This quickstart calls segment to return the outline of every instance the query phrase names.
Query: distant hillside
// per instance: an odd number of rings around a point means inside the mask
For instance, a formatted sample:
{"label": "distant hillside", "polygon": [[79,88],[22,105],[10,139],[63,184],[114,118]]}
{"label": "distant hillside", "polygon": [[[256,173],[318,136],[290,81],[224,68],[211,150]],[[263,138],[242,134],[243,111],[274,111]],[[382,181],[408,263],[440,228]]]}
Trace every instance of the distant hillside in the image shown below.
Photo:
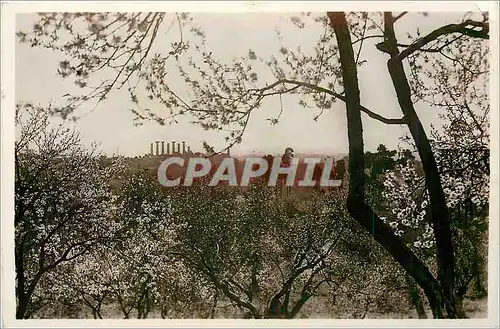
{"label": "distant hillside", "polygon": [[[124,158],[129,176],[142,171],[147,171],[152,177],[156,177],[158,168],[164,159],[173,155],[149,156],[129,158]],[[223,160],[230,157],[234,159],[237,180],[240,181],[244,168],[245,158],[256,157],[256,154],[240,157],[232,157],[226,154],[207,157],[212,164],[212,169],[207,176],[212,176]],[[166,173],[167,179],[175,179],[180,177],[182,183],[186,168],[186,161],[184,166],[174,165],[169,166]],[[294,185],[297,186],[299,181],[305,178],[306,170],[306,164],[300,161],[296,173]],[[315,166],[313,180],[319,184],[324,165],[323,162]],[[327,158],[327,155],[313,154],[301,154],[295,157],[301,160],[307,157],[319,157],[323,159]],[[187,160],[192,157],[199,157],[204,155],[188,155],[176,154],[172,156],[182,157]],[[261,176],[265,179],[270,174],[271,166],[268,158],[268,171]],[[335,168],[331,168],[330,179],[335,176]],[[335,160],[340,160],[340,157],[334,156]],[[118,187],[122,180],[116,182]],[[281,155],[275,157],[281,159]],[[279,177],[287,177],[281,175]]]}
{"label": "distant hillside", "polygon": [[[293,157],[302,159],[307,158],[313,158],[318,157],[323,159],[328,157],[332,157],[337,160],[340,159],[347,157],[348,154],[344,153],[333,154],[319,153],[309,153],[303,152],[305,153],[295,153]],[[255,152],[255,153],[240,155],[235,155],[234,157],[239,159],[243,159],[253,157],[263,157],[267,155],[268,155],[268,153],[259,152]],[[282,155],[283,154],[274,153],[269,154],[273,156],[276,157],[281,157]]]}

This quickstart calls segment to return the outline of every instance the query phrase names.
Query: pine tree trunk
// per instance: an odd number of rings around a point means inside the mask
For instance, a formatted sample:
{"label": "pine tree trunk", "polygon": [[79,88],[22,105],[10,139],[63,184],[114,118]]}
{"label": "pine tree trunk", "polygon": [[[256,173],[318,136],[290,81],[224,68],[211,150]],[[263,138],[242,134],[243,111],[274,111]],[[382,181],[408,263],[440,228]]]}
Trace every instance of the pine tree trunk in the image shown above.
{"label": "pine tree trunk", "polygon": [[364,150],[362,125],[360,109],[360,100],[356,66],[350,34],[344,14],[328,12],[330,22],[335,32],[340,53],[340,58],[346,102],[348,129],[349,151],[349,193],[347,201],[347,208],[352,217],[370,232],[373,236],[413,278],[423,289],[429,301],[435,318],[443,318],[441,291],[440,285],[427,268],[403,242],[394,233],[370,207],[365,202]]}
{"label": "pine tree trunk", "polygon": [[406,120],[421,159],[426,181],[426,185],[429,193],[430,207],[430,216],[433,226],[436,243],[439,281],[442,291],[441,306],[444,306],[447,313],[439,315],[455,319],[454,284],[454,254],[450,224],[450,218],[441,182],[437,164],[433,154],[431,146],[421,122],[417,115],[411,99],[411,91],[402,62],[397,58],[399,51],[393,26],[394,20],[392,13],[386,12],[384,16],[384,23],[385,27],[383,47],[379,45],[378,49],[385,49],[391,57],[388,63],[388,68],[397,96],[398,102]]}

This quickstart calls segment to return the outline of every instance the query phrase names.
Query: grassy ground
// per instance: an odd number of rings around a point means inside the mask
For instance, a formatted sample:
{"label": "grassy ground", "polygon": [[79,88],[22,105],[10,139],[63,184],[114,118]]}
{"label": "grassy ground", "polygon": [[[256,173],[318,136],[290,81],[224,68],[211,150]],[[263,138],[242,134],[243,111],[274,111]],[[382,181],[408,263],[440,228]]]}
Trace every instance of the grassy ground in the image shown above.
{"label": "grassy ground", "polygon": [[[488,316],[488,303],[487,298],[476,300],[472,300],[468,299],[464,300],[464,310],[467,316],[472,319],[487,318]],[[415,310],[412,310],[407,313],[394,314],[396,313],[381,314],[379,313],[370,313],[366,316],[367,318],[382,319],[418,319],[418,316]],[[429,319],[432,319],[432,313],[430,309],[426,307],[426,312]]]}
{"label": "grassy ground", "polygon": [[[352,310],[352,312],[345,312],[342,314],[332,314],[331,310],[321,307],[321,303],[311,303],[304,307],[297,318],[309,318],[313,319],[324,318],[336,318],[340,319],[361,318],[365,310]],[[472,319],[487,318],[488,306],[487,298],[475,300],[466,299],[464,302],[464,310],[467,316]],[[418,319],[416,311],[412,309],[404,311],[383,313],[369,310],[365,315],[364,319]],[[104,318],[119,319],[124,318],[117,305],[103,305],[102,314]],[[73,316],[79,318],[92,318],[92,313],[85,309]],[[224,318],[240,318],[238,312],[228,312],[223,315]],[[161,318],[159,312],[153,311],[149,314],[148,319],[156,319]],[[430,309],[426,309],[428,317],[430,320],[432,316]],[[196,315],[184,317],[187,318],[196,318]],[[135,318],[135,314],[131,313],[131,318]]]}

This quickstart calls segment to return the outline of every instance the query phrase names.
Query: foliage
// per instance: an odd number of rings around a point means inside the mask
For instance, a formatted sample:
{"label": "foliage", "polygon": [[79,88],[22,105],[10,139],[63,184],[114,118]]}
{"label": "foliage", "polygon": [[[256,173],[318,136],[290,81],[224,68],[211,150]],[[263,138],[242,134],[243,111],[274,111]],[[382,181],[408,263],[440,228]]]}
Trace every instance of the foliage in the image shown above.
{"label": "foliage", "polygon": [[[80,104],[91,100],[102,101],[113,90],[127,86],[137,120],[152,119],[162,124],[177,122],[177,117],[188,114],[203,128],[227,132],[226,141],[230,144],[240,143],[252,113],[264,105],[264,99],[292,95],[301,106],[315,108],[318,112],[315,121],[338,100],[346,102],[350,120],[356,113],[356,125],[349,126],[350,156],[349,162],[350,194],[350,213],[409,271],[416,270],[412,275],[425,290],[435,317],[455,316],[452,289],[461,290],[465,282],[453,283],[454,277],[471,277],[465,273],[453,274],[456,262],[463,271],[468,258],[454,257],[452,232],[457,246],[478,246],[485,224],[488,166],[487,135],[487,90],[488,50],[489,26],[487,14],[468,13],[459,21],[422,35],[419,29],[407,32],[400,30],[396,39],[395,25],[409,13],[398,13],[347,13],[342,26],[347,35],[339,39],[330,15],[305,13],[290,20],[299,29],[293,36],[295,41],[306,28],[317,32],[317,38],[295,48],[287,47],[286,37],[279,32],[280,48],[268,58],[262,57],[253,50],[228,62],[222,60],[208,47],[207,36],[186,14],[175,15],[170,26],[178,22],[180,41],[171,44],[171,51],[154,47],[157,33],[163,26],[164,14],[78,13],[43,14],[31,33],[18,32],[19,40],[62,52],[68,58],[60,63],[59,74],[68,77],[85,90],[81,95],[69,95],[67,104],[53,110],[67,117]],[[325,214],[269,202],[246,194],[241,199],[222,189],[207,190],[200,186],[198,190],[179,191],[182,201],[172,196],[172,217],[183,240],[192,242],[175,246],[185,266],[200,271],[216,290],[257,317],[279,315],[291,318],[312,293],[306,289],[290,311],[288,303],[292,292],[290,282],[299,279],[302,266],[316,274],[323,272],[328,256],[319,246],[331,245],[335,236]],[[371,63],[372,58],[363,58],[363,45],[371,44],[390,57],[388,68],[402,113],[402,118],[386,118],[360,104],[356,67]],[[398,162],[393,160],[394,152],[381,148],[375,153],[363,154],[362,125],[359,111],[385,124],[407,125],[420,158],[424,175],[415,167],[412,154],[404,150]],[[275,247],[284,278],[280,289],[271,285],[263,307],[254,305],[251,287],[258,273],[267,271],[272,266],[263,264],[263,250]],[[446,133],[430,141],[414,107],[421,102],[443,110],[448,126],[444,126]],[[428,251],[436,246],[438,275],[432,275],[421,261],[429,259]],[[365,180],[369,183],[367,203],[384,213],[392,228],[387,227],[365,202]],[[111,70],[114,77],[89,88],[89,81]],[[144,106],[151,101],[164,105],[167,114],[163,115]],[[327,233],[325,237],[310,226],[312,213]],[[251,232],[244,249],[236,240],[243,232]],[[172,72],[178,73],[185,83],[178,85],[169,83]],[[130,227],[152,224],[142,222],[142,214],[135,214]],[[278,124],[283,110],[282,105],[277,116],[268,118],[271,124]],[[300,261],[296,268],[287,256],[294,252]],[[74,32],[77,25],[89,30],[85,37]],[[353,170],[358,168],[369,169],[369,179]],[[146,99],[141,99],[136,89],[140,85],[146,90]],[[191,33],[190,42],[183,41],[183,28]],[[257,213],[250,213],[243,205],[249,201]],[[384,175],[385,195],[379,180]],[[314,279],[312,275],[304,284],[310,286]],[[338,50],[349,50],[349,59]],[[292,228],[287,225],[292,217],[296,221]],[[410,249],[404,248],[403,242],[410,243]],[[218,202],[204,202],[204,197]],[[462,129],[466,137],[460,142]],[[460,209],[462,200],[467,206]],[[242,222],[236,226],[234,218]]]}
{"label": "foliage", "polygon": [[240,194],[235,195],[234,190],[222,187],[208,187],[200,185],[181,191],[174,208],[174,216],[184,225],[180,232],[179,245],[175,248],[176,252],[189,266],[203,274],[209,282],[227,298],[256,318],[265,317],[294,317],[303,305],[323,283],[330,280],[325,272],[331,266],[329,258],[333,251],[340,232],[334,232],[344,216],[339,210],[341,199],[331,204],[325,204],[319,199],[309,198],[310,205],[302,205],[306,209],[297,209],[298,205],[285,202],[275,197],[273,189],[254,185]]}
{"label": "foliage", "polygon": [[15,220],[16,296],[18,300],[17,317],[27,317],[34,312],[45,303],[37,292],[37,286],[42,277],[62,264],[86,254],[94,247],[113,239],[120,225],[112,220],[110,210],[114,200],[109,188],[109,181],[121,172],[118,164],[104,166],[93,151],[88,151],[81,146],[78,134],[62,126],[50,127],[48,112],[41,108],[28,104],[24,105],[19,104],[16,110],[16,123],[20,132],[15,147]]}
{"label": "foliage", "polygon": [[[487,233],[487,218],[489,202],[489,129],[483,125],[465,125],[455,118],[460,117],[464,120],[477,121],[481,116],[481,112],[474,114],[462,107],[459,111],[451,109],[443,118],[446,122],[443,131],[433,131],[433,145],[438,162],[447,202],[452,219],[453,239],[457,253],[456,293],[461,299],[467,291],[471,281],[479,275],[480,269],[484,267],[484,258],[480,256]],[[429,200],[423,177],[419,172],[416,161],[406,161],[385,176],[384,182],[386,198],[392,201],[387,205],[391,212],[386,219],[399,235],[403,235],[408,243],[419,252],[426,254],[427,261],[432,264],[433,260],[427,250],[434,248],[435,241],[429,224],[428,213]],[[483,112],[487,112],[487,107]]]}

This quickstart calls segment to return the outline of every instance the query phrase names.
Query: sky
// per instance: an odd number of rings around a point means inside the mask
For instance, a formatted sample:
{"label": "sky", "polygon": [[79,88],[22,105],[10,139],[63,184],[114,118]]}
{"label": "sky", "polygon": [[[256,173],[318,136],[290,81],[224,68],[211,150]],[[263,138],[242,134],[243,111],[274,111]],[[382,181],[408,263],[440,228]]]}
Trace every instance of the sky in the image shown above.
{"label": "sky", "polygon": [[[279,154],[288,146],[293,147],[296,153],[317,153],[331,155],[348,152],[345,103],[340,102],[334,103],[333,107],[322,115],[317,122],[312,119],[319,112],[314,109],[305,109],[298,105],[295,98],[284,96],[283,101],[283,114],[279,124],[271,126],[266,118],[279,112],[279,99],[267,101],[263,107],[252,116],[242,142],[231,150],[233,154],[252,154],[253,152]],[[162,126],[152,122],[139,126],[133,126],[134,115],[129,111],[134,106],[124,90],[114,93],[94,111],[74,123],[75,128],[80,131],[85,145],[95,142],[99,143],[99,148],[108,155],[117,154],[131,156],[140,156],[149,152],[151,142],[156,140],[173,141],[185,141],[194,150],[201,150],[204,140],[218,147],[224,146],[220,135],[214,132],[208,132],[190,123],[187,117],[178,124]],[[310,44],[310,40],[317,39],[317,31],[312,29],[300,32],[286,19],[291,15],[272,13],[193,13],[194,20],[206,32],[210,49],[220,58],[229,60],[233,56],[246,55],[250,48],[260,55],[269,55],[281,48],[274,29],[279,26],[290,47]],[[62,79],[57,73],[58,62],[63,58],[53,51],[16,43],[16,100],[44,105],[63,101],[62,95],[78,91],[71,81]],[[359,69],[359,79],[362,104],[385,117],[398,118],[402,117],[386,65],[387,57],[375,49],[374,43],[366,42],[362,55],[371,61]],[[366,150],[374,150],[381,143],[395,149],[400,142],[398,138],[408,132],[405,126],[386,125],[374,120],[363,114],[363,131]],[[414,32],[418,26],[423,35],[445,24],[460,22],[464,13],[432,13],[425,17],[418,13],[410,13],[398,21],[398,33]],[[428,132],[432,123],[438,124],[438,110],[418,104],[416,109]],[[37,18],[37,14],[16,14],[16,30],[29,30]],[[167,35],[160,35],[156,41],[159,47],[168,45],[172,41]],[[82,114],[88,109],[82,108]]]}

